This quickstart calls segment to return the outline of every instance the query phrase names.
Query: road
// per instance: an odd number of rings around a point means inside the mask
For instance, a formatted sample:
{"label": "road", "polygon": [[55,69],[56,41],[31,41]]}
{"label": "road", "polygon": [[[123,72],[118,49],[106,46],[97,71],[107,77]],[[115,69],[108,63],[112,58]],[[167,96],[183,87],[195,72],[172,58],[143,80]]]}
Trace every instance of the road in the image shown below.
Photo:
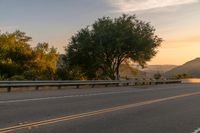
{"label": "road", "polygon": [[15,133],[200,133],[200,84],[170,84],[168,85],[158,85],[134,87],[135,86],[123,87],[95,88],[91,89],[83,89],[48,91],[22,92],[6,93],[0,93],[0,133],[12,132]]}

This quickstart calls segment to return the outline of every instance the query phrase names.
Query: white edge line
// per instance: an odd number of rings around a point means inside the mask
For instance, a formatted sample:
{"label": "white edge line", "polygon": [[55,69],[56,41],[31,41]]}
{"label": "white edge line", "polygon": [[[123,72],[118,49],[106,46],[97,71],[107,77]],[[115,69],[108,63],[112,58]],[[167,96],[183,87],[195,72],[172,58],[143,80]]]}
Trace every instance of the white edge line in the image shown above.
{"label": "white edge line", "polygon": [[199,128],[193,132],[191,133],[200,133],[200,128]]}

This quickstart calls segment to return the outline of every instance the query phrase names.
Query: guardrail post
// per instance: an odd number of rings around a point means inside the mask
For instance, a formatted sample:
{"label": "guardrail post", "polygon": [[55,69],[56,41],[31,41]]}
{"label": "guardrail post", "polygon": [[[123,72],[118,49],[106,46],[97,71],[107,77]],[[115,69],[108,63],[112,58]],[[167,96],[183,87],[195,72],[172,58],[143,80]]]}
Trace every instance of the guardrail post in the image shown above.
{"label": "guardrail post", "polygon": [[147,84],[144,82],[146,82],[144,78],[142,80],[142,85],[143,85]]}
{"label": "guardrail post", "polygon": [[10,85],[7,89],[7,92],[11,92],[11,87]]}
{"label": "guardrail post", "polygon": [[149,85],[152,85],[152,83],[150,79],[149,81]]}
{"label": "guardrail post", "polygon": [[167,84],[167,82],[163,81],[163,84]]}
{"label": "guardrail post", "polygon": [[34,89],[38,91],[39,90],[39,86],[35,86],[37,87]]}
{"label": "guardrail post", "polygon": [[138,80],[139,79],[135,78],[135,86],[139,85],[138,84]]}
{"label": "guardrail post", "polygon": [[93,89],[95,86],[95,84],[93,84],[92,87]]}
{"label": "guardrail post", "polygon": [[119,86],[119,83],[116,83],[116,86]]}
{"label": "guardrail post", "polygon": [[126,85],[129,86],[129,82],[128,81]]}
{"label": "guardrail post", "polygon": [[79,86],[79,85],[77,85],[76,87],[78,90]]}
{"label": "guardrail post", "polygon": [[59,91],[60,90],[62,86],[58,86]]}
{"label": "guardrail post", "polygon": [[149,85],[152,85],[153,83],[153,79],[151,77],[149,80]]}

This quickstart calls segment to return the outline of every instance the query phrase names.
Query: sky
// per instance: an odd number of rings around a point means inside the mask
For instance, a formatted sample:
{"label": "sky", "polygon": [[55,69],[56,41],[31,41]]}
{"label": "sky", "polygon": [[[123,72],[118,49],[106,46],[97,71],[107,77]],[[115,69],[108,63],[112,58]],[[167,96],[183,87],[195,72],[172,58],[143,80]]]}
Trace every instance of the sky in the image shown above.
{"label": "sky", "polygon": [[33,38],[31,44],[33,47],[39,42],[47,42],[51,45],[56,47],[60,53],[64,53],[64,47],[68,44],[70,37],[82,28],[92,24],[96,19],[104,16],[117,17],[124,13],[131,14],[136,14],[137,18],[152,23],[150,24],[156,28],[156,34],[164,40],[162,44],[158,49],[158,54],[147,64],[171,64],[180,65],[190,60],[200,57],[200,0],[0,0],[0,32],[12,32],[16,30],[20,30],[26,33]]}

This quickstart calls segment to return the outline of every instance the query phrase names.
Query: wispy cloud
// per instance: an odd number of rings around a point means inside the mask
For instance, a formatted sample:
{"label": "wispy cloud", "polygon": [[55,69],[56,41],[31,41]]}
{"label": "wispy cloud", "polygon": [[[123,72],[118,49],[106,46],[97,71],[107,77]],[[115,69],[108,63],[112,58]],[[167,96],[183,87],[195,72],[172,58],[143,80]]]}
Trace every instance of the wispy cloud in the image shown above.
{"label": "wispy cloud", "polygon": [[108,0],[109,4],[114,7],[116,12],[128,12],[144,10],[152,9],[157,8],[161,8],[171,6],[176,6],[186,4],[190,4],[199,2],[199,0]]}

